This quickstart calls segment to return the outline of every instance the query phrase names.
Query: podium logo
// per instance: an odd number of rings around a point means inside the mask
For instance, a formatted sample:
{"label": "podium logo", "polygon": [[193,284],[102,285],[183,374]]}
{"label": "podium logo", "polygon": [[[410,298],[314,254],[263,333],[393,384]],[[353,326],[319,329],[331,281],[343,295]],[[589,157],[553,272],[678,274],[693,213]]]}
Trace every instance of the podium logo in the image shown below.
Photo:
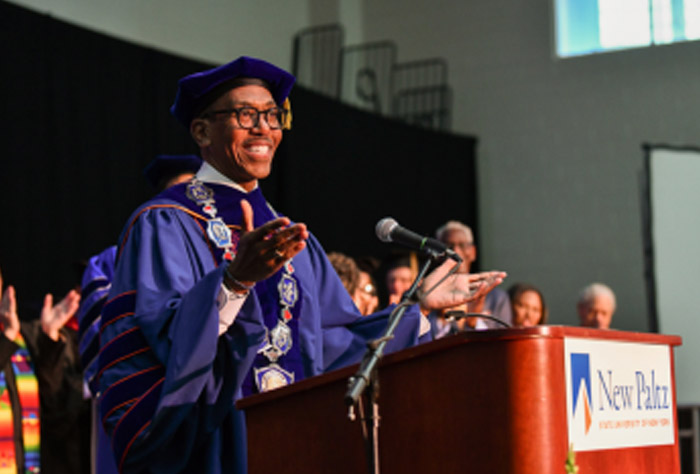
{"label": "podium logo", "polygon": [[676,438],[673,408],[672,352],[667,345],[583,338],[565,338],[563,359],[565,370],[565,377],[562,390],[566,392],[566,411],[568,440],[576,452],[646,446],[673,445]]}
{"label": "podium logo", "polygon": [[592,423],[592,410],[590,356],[588,353],[570,353],[571,370],[572,404],[572,418],[575,414],[579,403],[581,403],[584,412],[585,422],[585,433],[588,434]]}

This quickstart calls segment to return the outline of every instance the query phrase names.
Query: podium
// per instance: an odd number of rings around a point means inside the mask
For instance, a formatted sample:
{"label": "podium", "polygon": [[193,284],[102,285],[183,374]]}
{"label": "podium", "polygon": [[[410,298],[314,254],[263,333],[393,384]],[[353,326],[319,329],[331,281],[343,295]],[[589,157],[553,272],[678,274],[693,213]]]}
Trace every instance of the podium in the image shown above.
{"label": "podium", "polygon": [[[673,355],[673,347],[682,344],[678,336],[554,326],[463,333],[385,356],[379,366],[379,460],[382,474],[452,472],[535,474],[564,473],[567,460],[578,467],[578,474],[625,472],[657,474],[680,472]],[[247,414],[249,473],[368,473],[361,422],[350,422],[344,400],[348,378],[356,372],[357,365],[307,379],[280,389],[239,400],[237,406]]]}

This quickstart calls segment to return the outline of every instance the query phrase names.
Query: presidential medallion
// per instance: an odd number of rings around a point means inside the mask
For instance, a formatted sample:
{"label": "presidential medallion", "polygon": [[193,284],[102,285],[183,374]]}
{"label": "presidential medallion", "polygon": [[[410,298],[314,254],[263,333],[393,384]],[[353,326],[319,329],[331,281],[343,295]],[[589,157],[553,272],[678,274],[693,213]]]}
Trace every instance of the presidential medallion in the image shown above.
{"label": "presidential medallion", "polygon": [[208,220],[207,233],[210,239],[215,243],[218,248],[226,248],[232,245],[231,231],[220,217]]}
{"label": "presidential medallion", "polygon": [[289,307],[293,307],[297,300],[298,296],[297,282],[292,276],[286,273],[283,273],[278,285],[278,289],[280,297],[280,303],[285,306]]}
{"label": "presidential medallion", "polygon": [[194,179],[187,185],[186,192],[186,196],[191,200],[195,202],[199,205],[205,204],[207,201],[211,201],[213,197],[213,190],[210,188],[204,185],[201,181]]}
{"label": "presidential medallion", "polygon": [[294,382],[294,374],[287,371],[275,363],[273,363],[266,367],[254,369],[256,386],[260,392],[264,392],[288,385]]}

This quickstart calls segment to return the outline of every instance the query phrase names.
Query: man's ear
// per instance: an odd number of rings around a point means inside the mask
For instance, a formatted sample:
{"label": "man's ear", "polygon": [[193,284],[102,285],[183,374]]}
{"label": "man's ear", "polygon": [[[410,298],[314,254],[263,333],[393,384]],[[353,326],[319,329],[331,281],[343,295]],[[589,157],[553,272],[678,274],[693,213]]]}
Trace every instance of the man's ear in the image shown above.
{"label": "man's ear", "polygon": [[210,123],[208,120],[201,118],[195,118],[190,125],[190,133],[194,140],[200,148],[208,146],[211,144],[210,131],[211,133]]}

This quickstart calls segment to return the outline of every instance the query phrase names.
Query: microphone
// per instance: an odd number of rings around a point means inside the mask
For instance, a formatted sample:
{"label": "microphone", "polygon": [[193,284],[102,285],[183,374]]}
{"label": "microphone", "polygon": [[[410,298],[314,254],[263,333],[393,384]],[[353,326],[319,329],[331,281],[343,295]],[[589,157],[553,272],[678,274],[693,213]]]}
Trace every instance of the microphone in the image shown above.
{"label": "microphone", "polygon": [[445,244],[435,239],[419,235],[407,229],[400,226],[396,220],[390,217],[386,217],[377,222],[375,230],[377,237],[384,242],[395,242],[414,249],[425,252],[434,256],[440,256],[445,255],[454,260],[461,263],[462,259],[452,250],[448,248]]}
{"label": "microphone", "polygon": [[466,312],[458,310],[453,310],[445,312],[444,317],[448,319],[453,318],[456,320],[473,317],[477,318],[486,319],[498,323],[502,327],[508,328],[512,328],[512,325],[500,319],[489,314],[479,313]]}

